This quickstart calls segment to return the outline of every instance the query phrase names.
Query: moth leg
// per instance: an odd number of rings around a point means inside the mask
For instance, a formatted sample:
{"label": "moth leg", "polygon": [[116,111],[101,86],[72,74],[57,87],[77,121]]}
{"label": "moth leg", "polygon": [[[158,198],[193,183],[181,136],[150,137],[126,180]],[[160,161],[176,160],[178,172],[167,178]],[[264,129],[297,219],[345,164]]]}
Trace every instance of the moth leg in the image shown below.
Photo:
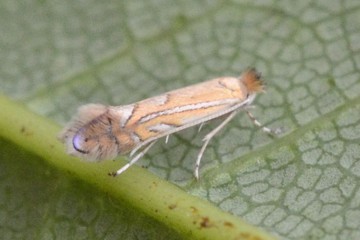
{"label": "moth leg", "polygon": [[208,144],[212,138],[214,136],[233,118],[237,113],[237,111],[233,111],[225,118],[223,122],[210,132],[203,138],[203,142],[204,142],[200,151],[197,157],[197,158],[194,171],[194,175],[197,180],[199,180],[199,169],[202,156]]}
{"label": "moth leg", "polygon": [[280,134],[283,130],[280,128],[273,129],[263,126],[249,111],[245,110],[245,111],[249,117],[252,122],[258,127],[262,129],[262,131],[267,132],[265,133],[276,135]]}
{"label": "moth leg", "polygon": [[171,135],[167,135],[165,140],[165,144],[167,144],[169,139],[169,136]]}
{"label": "moth leg", "polygon": [[199,127],[198,132],[200,132],[204,124],[205,123],[201,123]]}
{"label": "moth leg", "polygon": [[121,168],[115,172],[108,173],[110,174],[108,175],[115,177],[121,174],[122,173],[135,163],[142,157],[143,157],[150,148],[154,145],[156,141],[152,141],[154,142],[149,143],[144,149],[133,158],[125,165]]}

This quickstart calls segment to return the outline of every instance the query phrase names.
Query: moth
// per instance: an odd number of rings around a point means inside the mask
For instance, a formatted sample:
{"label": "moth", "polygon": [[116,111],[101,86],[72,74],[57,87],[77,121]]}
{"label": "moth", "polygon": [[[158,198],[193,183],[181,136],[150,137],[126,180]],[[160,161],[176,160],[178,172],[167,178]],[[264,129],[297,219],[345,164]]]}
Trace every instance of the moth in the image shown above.
{"label": "moth", "polygon": [[254,69],[248,69],[239,77],[221,77],[175,90],[131,104],[116,106],[107,106],[99,104],[88,104],[80,107],[77,113],[61,133],[59,138],[66,145],[67,153],[93,162],[109,159],[113,159],[120,155],[130,154],[131,160],[118,170],[109,174],[117,177],[142,157],[155,143],[158,139],[169,136],[174,133],[197,125],[201,125],[211,120],[223,117],[223,121],[203,138],[203,143],[196,160],[194,172],[195,179],[199,179],[199,167],[204,152],[211,139],[240,111],[244,111],[256,126],[260,127],[267,133],[279,134],[279,130],[274,130],[262,126],[248,110],[257,94],[264,91],[264,85],[260,74]]}

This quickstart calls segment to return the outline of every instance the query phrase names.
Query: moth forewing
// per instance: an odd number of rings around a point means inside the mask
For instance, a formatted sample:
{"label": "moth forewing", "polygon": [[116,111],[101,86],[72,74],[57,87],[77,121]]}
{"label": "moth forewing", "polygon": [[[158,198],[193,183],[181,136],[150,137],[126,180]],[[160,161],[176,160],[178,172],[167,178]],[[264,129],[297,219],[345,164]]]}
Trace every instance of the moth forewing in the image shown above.
{"label": "moth forewing", "polygon": [[203,118],[194,120],[187,123],[178,127],[172,129],[166,132],[161,133],[158,135],[154,137],[145,140],[145,141],[141,142],[131,151],[130,156],[131,156],[136,153],[139,149],[151,142],[157,139],[183,130],[204,123],[223,116],[227,114],[237,110],[247,105],[250,101],[246,100],[244,101],[239,103],[229,108],[222,111],[215,112],[214,114],[210,114],[207,116]]}

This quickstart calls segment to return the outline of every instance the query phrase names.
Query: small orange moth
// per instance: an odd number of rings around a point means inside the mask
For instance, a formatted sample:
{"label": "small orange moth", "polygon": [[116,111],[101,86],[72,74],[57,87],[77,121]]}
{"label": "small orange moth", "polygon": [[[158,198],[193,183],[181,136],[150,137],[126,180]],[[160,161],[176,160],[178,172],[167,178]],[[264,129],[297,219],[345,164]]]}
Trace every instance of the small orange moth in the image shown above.
{"label": "small orange moth", "polygon": [[[61,133],[60,138],[66,145],[67,153],[91,161],[98,161],[106,159],[113,159],[119,155],[123,155],[129,153],[132,158],[128,163],[118,170],[109,174],[113,176],[119,175],[141,158],[159,138],[166,137],[167,142],[168,135],[196,125],[201,125],[210,120],[225,116],[224,120],[214,129],[204,137],[202,147],[197,157],[194,172],[195,178],[199,179],[199,167],[202,156],[210,140],[240,111],[245,111],[255,125],[262,128],[264,132],[277,134],[280,130],[273,130],[261,125],[248,110],[257,93],[264,91],[264,86],[259,73],[254,69],[248,69],[239,77],[221,77],[172,91],[131,104],[118,106],[106,106],[99,104],[90,104],[79,107],[77,114]],[[133,155],[141,149],[138,155]]]}

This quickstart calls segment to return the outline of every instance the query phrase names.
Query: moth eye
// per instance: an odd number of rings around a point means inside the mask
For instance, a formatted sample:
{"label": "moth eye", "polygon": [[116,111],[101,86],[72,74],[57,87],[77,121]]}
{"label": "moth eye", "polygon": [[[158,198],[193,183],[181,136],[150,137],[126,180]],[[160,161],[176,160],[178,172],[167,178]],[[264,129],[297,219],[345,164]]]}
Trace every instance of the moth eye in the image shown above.
{"label": "moth eye", "polygon": [[84,139],[82,135],[79,133],[77,133],[73,138],[73,146],[76,151],[77,149],[77,151],[85,154],[89,152],[83,149],[84,145],[85,144],[83,143],[88,141],[88,138],[86,138]]}

